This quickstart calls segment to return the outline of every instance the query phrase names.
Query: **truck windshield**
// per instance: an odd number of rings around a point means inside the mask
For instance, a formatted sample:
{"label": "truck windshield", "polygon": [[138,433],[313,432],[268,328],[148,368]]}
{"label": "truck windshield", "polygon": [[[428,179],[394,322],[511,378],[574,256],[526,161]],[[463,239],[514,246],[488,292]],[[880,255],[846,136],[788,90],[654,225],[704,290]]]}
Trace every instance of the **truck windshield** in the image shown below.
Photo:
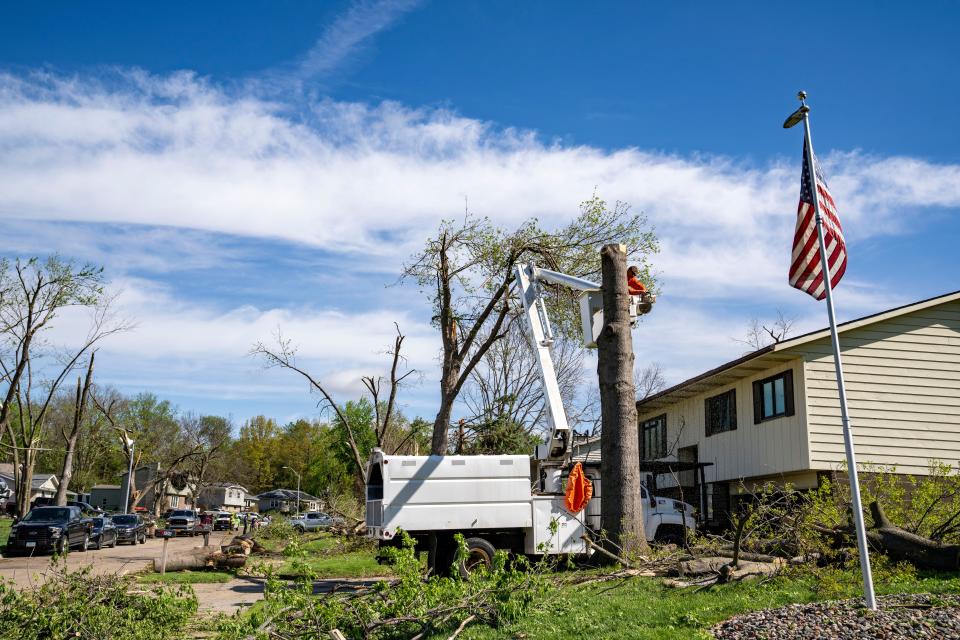
{"label": "truck windshield", "polygon": [[135,525],[137,522],[137,516],[133,515],[118,515],[113,517],[114,524],[127,525]]}

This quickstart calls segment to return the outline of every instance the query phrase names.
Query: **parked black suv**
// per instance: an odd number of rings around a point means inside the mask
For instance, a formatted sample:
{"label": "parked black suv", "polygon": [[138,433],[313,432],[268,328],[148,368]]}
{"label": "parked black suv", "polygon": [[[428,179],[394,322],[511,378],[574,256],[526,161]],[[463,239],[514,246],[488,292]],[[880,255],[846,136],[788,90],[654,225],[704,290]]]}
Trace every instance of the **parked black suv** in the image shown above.
{"label": "parked black suv", "polygon": [[116,543],[122,543],[127,542],[131,544],[143,544],[146,542],[148,525],[140,515],[134,514],[123,514],[112,516],[112,520],[116,530]]}
{"label": "parked black suv", "polygon": [[33,553],[46,550],[62,553],[69,548],[76,548],[81,551],[86,551],[90,542],[92,527],[92,522],[84,516],[78,507],[39,507],[33,509],[11,528],[6,548],[6,554],[23,553]]}

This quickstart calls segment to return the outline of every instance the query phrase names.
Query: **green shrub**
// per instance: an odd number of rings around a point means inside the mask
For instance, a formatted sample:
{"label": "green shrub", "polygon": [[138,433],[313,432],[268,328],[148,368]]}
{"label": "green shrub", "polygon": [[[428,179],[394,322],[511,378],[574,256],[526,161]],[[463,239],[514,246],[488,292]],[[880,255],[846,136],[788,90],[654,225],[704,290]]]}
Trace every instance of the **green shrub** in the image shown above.
{"label": "green shrub", "polygon": [[287,518],[278,517],[274,517],[272,521],[267,525],[258,529],[253,533],[253,537],[269,540],[292,540],[296,538],[300,535]]}
{"label": "green shrub", "polygon": [[137,586],[131,577],[93,576],[87,567],[75,572],[68,571],[64,562],[54,561],[45,584],[32,589],[18,591],[10,584],[0,581],[0,638],[21,640],[75,638],[95,638],[99,640],[160,640],[184,637],[184,627],[197,610],[197,600],[191,588],[182,585],[174,588],[158,585],[147,588]]}

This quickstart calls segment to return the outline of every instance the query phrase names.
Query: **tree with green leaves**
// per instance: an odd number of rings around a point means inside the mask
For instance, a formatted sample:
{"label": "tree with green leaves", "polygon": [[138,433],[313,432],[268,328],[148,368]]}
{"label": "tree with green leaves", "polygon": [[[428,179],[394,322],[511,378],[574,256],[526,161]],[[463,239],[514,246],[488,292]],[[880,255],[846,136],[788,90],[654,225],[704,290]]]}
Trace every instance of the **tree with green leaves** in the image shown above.
{"label": "tree with green leaves", "polygon": [[[30,509],[31,481],[47,419],[63,382],[102,338],[128,327],[109,313],[110,298],[104,294],[102,269],[88,264],[81,265],[53,256],[44,260],[37,258],[0,263],[0,399],[0,428],[5,432],[14,466],[17,512],[21,516]],[[90,328],[77,346],[55,345],[46,340],[55,319],[67,309],[80,307],[92,311]]]}
{"label": "tree with green leaves", "polygon": [[[440,404],[434,421],[431,451],[439,456],[448,452],[448,436],[454,404],[474,370],[494,344],[506,336],[517,314],[510,295],[515,279],[515,264],[534,261],[541,267],[595,280],[600,272],[599,248],[611,242],[624,243],[630,248],[630,259],[640,267],[642,280],[653,285],[648,258],[658,251],[657,237],[643,215],[632,213],[627,205],[619,203],[610,208],[600,197],[595,196],[581,204],[579,215],[567,225],[555,230],[544,228],[537,219],[529,219],[514,230],[502,229],[487,219],[468,214],[462,220],[443,220],[438,230],[404,268],[403,278],[414,280],[431,300],[434,324],[439,329],[441,341]],[[574,293],[561,287],[545,287],[549,292],[548,303],[558,331],[573,334],[579,330]]]}

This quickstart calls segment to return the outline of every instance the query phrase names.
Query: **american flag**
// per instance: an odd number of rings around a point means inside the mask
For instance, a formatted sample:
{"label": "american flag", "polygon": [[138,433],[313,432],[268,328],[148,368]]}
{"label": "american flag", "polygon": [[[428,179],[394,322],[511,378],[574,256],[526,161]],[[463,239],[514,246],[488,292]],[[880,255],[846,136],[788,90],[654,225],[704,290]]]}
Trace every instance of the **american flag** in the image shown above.
{"label": "american flag", "polygon": [[[791,286],[806,292],[818,300],[824,299],[826,295],[823,279],[823,272],[821,263],[812,194],[810,186],[810,168],[805,147],[803,157],[803,165],[801,191],[792,254],[792,262],[789,272],[789,282]],[[814,155],[813,162],[816,174],[816,186],[822,220],[827,260],[829,266],[831,287],[836,287],[845,271],[847,263],[847,255],[844,237],[834,201]]]}

